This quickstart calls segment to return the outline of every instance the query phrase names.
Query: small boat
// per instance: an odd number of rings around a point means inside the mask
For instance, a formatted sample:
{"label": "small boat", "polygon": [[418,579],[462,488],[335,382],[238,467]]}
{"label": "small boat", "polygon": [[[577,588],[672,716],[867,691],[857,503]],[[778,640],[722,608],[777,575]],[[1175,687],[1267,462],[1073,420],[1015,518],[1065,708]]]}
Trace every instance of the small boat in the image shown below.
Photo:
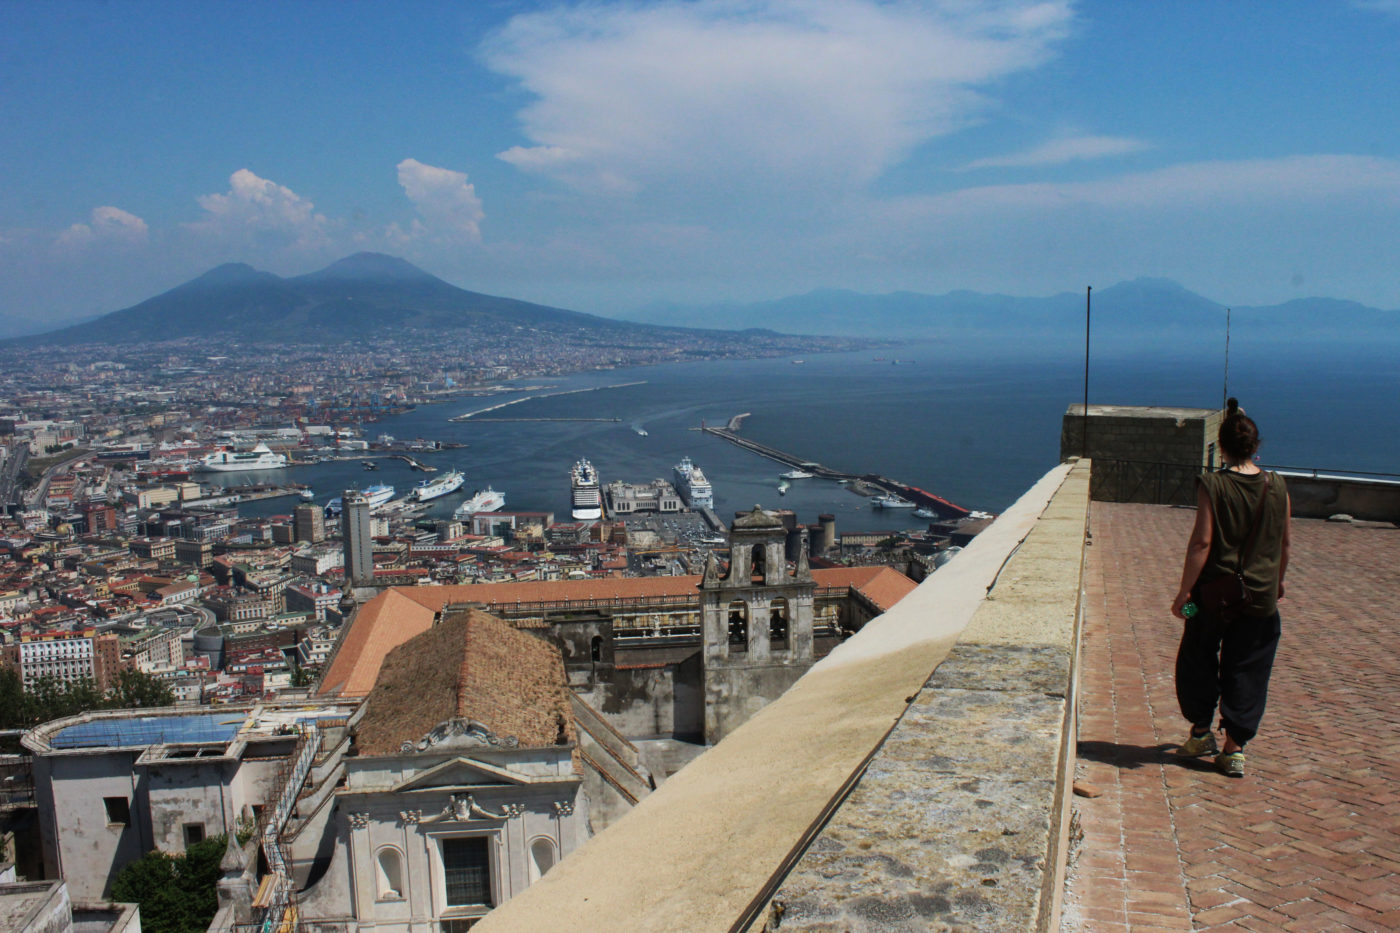
{"label": "small boat", "polygon": [[790,482],[786,479],[781,479],[777,487],[780,495],[785,495],[790,487]]}
{"label": "small boat", "polygon": [[913,515],[920,518],[933,519],[938,518],[937,513],[927,508],[918,508],[914,510]]}
{"label": "small boat", "polygon": [[371,471],[377,470],[379,468],[377,464],[372,461],[365,460],[367,461],[362,461],[362,466],[364,470]]}
{"label": "small boat", "polygon": [[312,489],[307,488],[300,491],[299,495],[302,500],[311,501],[314,499],[315,494]]}

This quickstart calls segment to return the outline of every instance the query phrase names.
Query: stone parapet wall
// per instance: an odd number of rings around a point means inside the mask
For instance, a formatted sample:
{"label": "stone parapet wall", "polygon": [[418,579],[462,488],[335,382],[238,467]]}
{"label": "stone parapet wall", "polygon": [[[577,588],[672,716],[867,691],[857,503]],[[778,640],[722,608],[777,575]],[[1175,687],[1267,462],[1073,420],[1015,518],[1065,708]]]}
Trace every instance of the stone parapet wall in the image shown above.
{"label": "stone parapet wall", "polygon": [[[1219,464],[1218,454],[1214,448],[1223,412],[1217,410],[1192,408],[1089,405],[1087,420],[1082,405],[1071,405],[1062,419],[1061,460],[1085,456],[1096,463],[1090,492],[1094,500],[1190,505],[1195,501],[1195,479],[1202,471]],[[1083,441],[1087,421],[1088,444]]]}
{"label": "stone parapet wall", "polygon": [[947,658],[934,671],[871,760],[863,776],[776,890],[752,933],[859,933],[909,929],[1003,931],[1054,930],[1062,881],[1074,734],[1074,691],[1088,480],[1087,463],[1071,474],[1003,571]]}

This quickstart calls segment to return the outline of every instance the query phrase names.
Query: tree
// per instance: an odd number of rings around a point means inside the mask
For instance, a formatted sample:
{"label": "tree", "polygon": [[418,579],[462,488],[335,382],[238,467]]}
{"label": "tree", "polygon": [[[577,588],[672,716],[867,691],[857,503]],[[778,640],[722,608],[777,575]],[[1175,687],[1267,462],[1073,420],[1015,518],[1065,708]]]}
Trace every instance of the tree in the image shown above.
{"label": "tree", "polygon": [[112,899],[121,902],[139,903],[142,929],[151,933],[204,933],[218,909],[216,886],[221,874],[219,866],[227,843],[226,835],[218,835],[189,846],[184,855],[171,855],[156,849],[124,867],[112,883]]}
{"label": "tree", "polygon": [[103,705],[108,707],[117,709],[158,707],[173,705],[175,700],[173,692],[166,683],[151,675],[137,670],[124,670],[119,673],[116,683],[111,689]]}

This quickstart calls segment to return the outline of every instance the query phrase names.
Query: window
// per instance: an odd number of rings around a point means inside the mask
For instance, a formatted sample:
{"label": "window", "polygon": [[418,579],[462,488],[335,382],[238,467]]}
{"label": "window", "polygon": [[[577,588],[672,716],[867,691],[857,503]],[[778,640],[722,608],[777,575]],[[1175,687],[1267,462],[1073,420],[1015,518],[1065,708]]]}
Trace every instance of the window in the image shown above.
{"label": "window", "polygon": [[445,838],[441,841],[446,891],[446,906],[451,907],[474,906],[493,906],[490,873],[488,838],[483,836]]}
{"label": "window", "polygon": [[467,933],[477,923],[480,918],[452,918],[440,920],[440,933]]}
{"label": "window", "polygon": [[204,840],[205,836],[205,828],[203,823],[183,823],[184,843],[187,848]]}
{"label": "window", "polygon": [[748,631],[747,606],[742,602],[736,601],[730,604],[728,611],[728,637],[729,653],[746,652],[748,645]]}
{"label": "window", "polygon": [[106,812],[108,825],[128,825],[130,821],[129,803],[126,797],[104,797],[103,801]]}
{"label": "window", "polygon": [[769,630],[771,648],[779,650],[786,650],[788,646],[789,631],[788,630],[787,603],[785,599],[779,598],[774,601],[770,611]]}

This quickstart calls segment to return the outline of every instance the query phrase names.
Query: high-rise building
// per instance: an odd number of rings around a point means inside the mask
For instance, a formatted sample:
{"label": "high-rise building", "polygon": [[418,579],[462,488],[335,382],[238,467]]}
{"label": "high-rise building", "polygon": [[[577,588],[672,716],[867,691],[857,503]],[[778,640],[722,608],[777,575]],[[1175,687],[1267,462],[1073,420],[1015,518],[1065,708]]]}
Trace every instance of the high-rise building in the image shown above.
{"label": "high-rise building", "polygon": [[369,499],[358,490],[346,490],[342,497],[342,534],[345,557],[344,564],[347,579],[351,585],[373,584],[373,535]]}
{"label": "high-rise building", "polygon": [[294,520],[296,540],[314,544],[322,542],[325,538],[325,529],[322,508],[312,503],[307,503],[296,506]]}

